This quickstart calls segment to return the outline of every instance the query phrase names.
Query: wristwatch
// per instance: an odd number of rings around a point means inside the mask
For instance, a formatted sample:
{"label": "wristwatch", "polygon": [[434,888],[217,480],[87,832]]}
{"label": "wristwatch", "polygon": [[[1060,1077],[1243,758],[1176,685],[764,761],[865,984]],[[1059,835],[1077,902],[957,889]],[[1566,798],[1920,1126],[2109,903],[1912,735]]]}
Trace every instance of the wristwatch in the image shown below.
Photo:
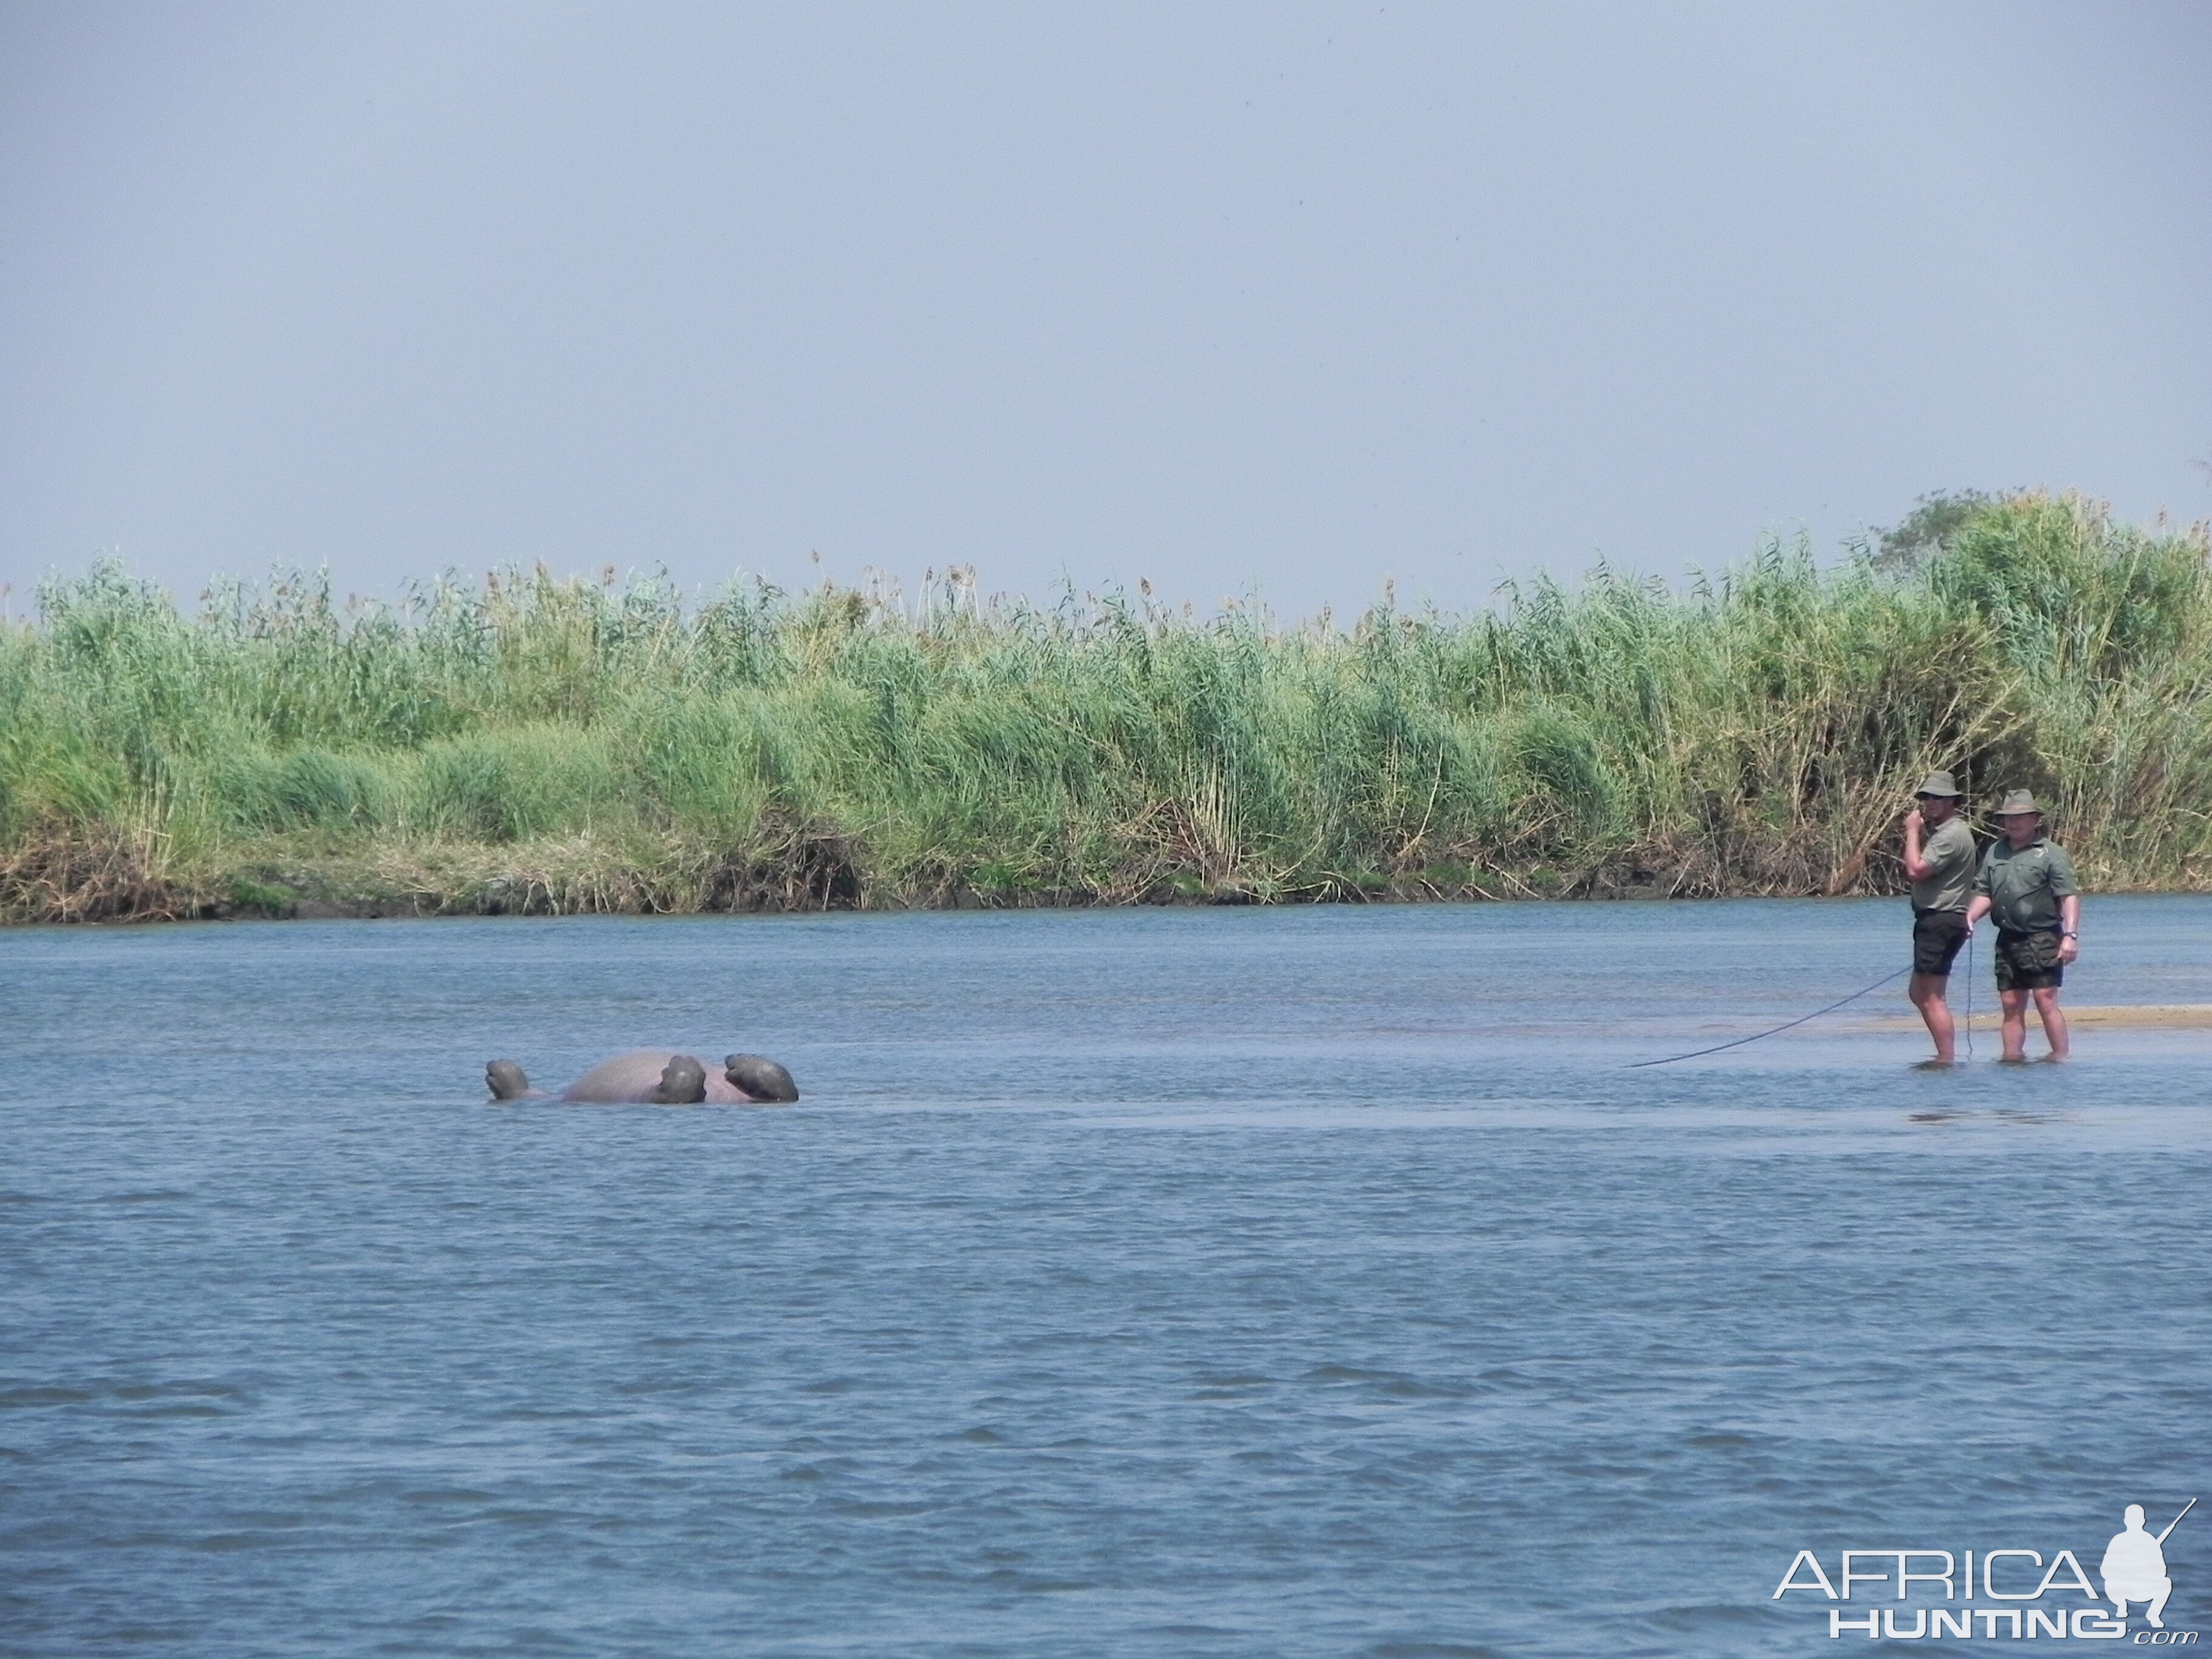
{"label": "wristwatch", "polygon": [[2079,939],[2079,934],[2077,931],[2070,930],[2062,930],[2059,936],[2063,938]]}

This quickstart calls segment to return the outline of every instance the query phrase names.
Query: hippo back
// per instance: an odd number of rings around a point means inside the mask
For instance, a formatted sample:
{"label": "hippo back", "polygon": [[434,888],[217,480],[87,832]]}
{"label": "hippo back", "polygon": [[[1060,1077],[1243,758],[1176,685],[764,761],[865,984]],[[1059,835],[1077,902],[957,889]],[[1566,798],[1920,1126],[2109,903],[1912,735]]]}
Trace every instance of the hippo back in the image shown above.
{"label": "hippo back", "polygon": [[[616,1055],[590,1070],[564,1090],[559,1098],[572,1102],[599,1103],[642,1103],[650,1102],[659,1085],[663,1068],[682,1050],[642,1049]],[[706,1070],[704,1103],[744,1103],[746,1097],[727,1082],[720,1069],[709,1066]]]}

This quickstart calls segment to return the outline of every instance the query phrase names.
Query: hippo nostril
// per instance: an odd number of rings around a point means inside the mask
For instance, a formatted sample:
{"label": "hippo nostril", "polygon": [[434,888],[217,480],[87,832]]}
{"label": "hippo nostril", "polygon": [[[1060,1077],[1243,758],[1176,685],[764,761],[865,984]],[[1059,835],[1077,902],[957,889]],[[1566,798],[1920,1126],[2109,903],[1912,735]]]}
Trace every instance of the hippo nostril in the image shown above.
{"label": "hippo nostril", "polygon": [[787,1103],[798,1102],[800,1095],[788,1071],[777,1062],[758,1054],[741,1054],[726,1056],[725,1079],[752,1101],[763,1103]]}
{"label": "hippo nostril", "polygon": [[488,1063],[485,1073],[487,1085],[495,1099],[503,1101],[520,1098],[532,1091],[526,1073],[517,1064],[510,1060],[501,1059]]}

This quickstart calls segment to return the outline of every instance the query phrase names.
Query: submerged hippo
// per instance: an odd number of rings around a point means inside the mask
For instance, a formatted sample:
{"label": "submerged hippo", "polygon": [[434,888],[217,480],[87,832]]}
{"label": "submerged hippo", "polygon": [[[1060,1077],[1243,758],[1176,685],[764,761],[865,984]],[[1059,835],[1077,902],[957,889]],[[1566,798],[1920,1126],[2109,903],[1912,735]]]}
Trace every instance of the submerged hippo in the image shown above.
{"label": "submerged hippo", "polygon": [[[798,1101],[799,1094],[788,1072],[778,1063],[756,1054],[728,1055],[720,1074],[709,1074],[696,1056],[648,1048],[617,1055],[586,1073],[556,1097],[562,1101],[599,1103],[785,1103]],[[486,1066],[486,1082],[495,1101],[550,1097],[532,1087],[525,1071],[512,1060],[497,1060]]]}

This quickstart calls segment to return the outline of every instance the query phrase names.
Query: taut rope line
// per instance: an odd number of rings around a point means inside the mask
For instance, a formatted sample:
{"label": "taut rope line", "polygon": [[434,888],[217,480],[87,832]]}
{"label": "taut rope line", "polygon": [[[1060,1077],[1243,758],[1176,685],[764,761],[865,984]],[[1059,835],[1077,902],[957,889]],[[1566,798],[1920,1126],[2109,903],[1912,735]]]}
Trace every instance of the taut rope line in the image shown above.
{"label": "taut rope line", "polygon": [[1662,1058],[1632,1063],[1623,1069],[1635,1069],[1674,1063],[1740,1047],[1802,1024],[1842,1007],[1889,984],[1913,970],[1909,964],[1829,1005],[1765,1030],[1691,1052]]}

